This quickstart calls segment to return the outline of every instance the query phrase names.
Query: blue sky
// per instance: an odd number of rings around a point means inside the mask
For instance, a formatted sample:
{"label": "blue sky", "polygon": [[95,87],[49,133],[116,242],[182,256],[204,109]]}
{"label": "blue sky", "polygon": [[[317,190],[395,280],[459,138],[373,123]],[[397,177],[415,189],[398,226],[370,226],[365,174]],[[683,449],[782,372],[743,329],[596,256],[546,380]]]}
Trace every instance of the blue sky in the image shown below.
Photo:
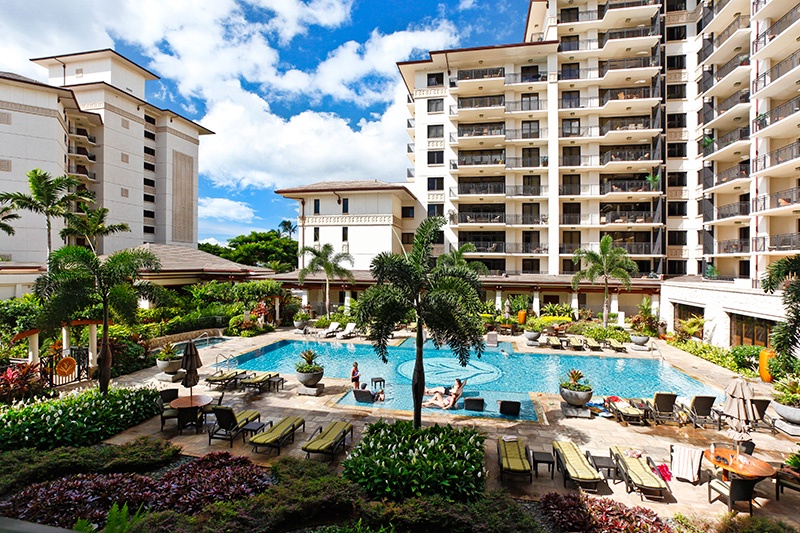
{"label": "blue sky", "polygon": [[45,80],[45,71],[29,62],[28,58],[111,47],[162,77],[147,86],[147,99],[156,105],[174,110],[216,132],[202,139],[200,151],[199,240],[223,243],[232,236],[276,228],[282,219],[296,219],[296,204],[273,193],[275,189],[326,180],[363,179],[402,181],[410,161],[405,156],[406,128],[405,92],[395,62],[428,57],[428,50],[521,42],[529,0],[186,0],[105,0],[40,0],[33,15],[28,1],[5,0],[0,19],[1,69]]}

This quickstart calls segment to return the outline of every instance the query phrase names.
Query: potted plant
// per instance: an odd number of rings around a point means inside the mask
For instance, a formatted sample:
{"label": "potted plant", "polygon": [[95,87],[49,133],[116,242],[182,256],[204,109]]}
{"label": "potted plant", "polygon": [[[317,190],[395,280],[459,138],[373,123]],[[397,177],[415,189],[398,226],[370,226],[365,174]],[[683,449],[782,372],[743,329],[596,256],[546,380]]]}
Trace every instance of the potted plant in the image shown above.
{"label": "potted plant", "polygon": [[524,335],[527,340],[537,340],[541,335],[542,330],[544,329],[544,325],[540,319],[536,317],[530,317],[526,322],[524,328]]}
{"label": "potted plant", "polygon": [[156,354],[156,363],[158,368],[163,372],[170,374],[176,373],[181,368],[181,355],[177,353],[176,347],[172,343],[166,342]]}
{"label": "potted plant", "polygon": [[786,421],[793,424],[800,425],[800,375],[794,374],[789,374],[774,383],[775,394],[773,399],[772,406],[776,413]]}
{"label": "potted plant", "polygon": [[568,380],[560,382],[560,395],[567,403],[573,406],[580,407],[584,405],[592,398],[593,390],[591,386],[587,383],[580,383],[584,376],[580,370],[573,369],[568,372],[567,376]]}
{"label": "potted plant", "polygon": [[298,311],[293,317],[293,323],[295,328],[300,329],[304,328],[307,324],[310,319],[311,318],[309,314],[303,311]]}
{"label": "potted plant", "polygon": [[296,377],[301,384],[307,387],[314,387],[323,378],[324,368],[316,362],[318,354],[312,350],[308,349],[300,353],[302,360],[296,364]]}

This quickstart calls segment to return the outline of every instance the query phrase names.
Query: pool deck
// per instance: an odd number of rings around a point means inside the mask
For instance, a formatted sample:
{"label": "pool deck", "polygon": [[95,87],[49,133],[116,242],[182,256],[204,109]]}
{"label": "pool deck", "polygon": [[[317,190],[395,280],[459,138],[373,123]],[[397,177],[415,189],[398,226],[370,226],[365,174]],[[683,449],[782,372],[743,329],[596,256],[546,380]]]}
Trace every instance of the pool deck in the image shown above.
{"label": "pool deck", "polygon": [[[505,435],[514,435],[525,440],[533,451],[552,451],[552,441],[568,439],[595,455],[608,455],[611,445],[628,445],[643,449],[657,464],[668,463],[670,444],[680,444],[706,449],[712,441],[730,441],[724,431],[671,425],[625,426],[613,420],[595,417],[590,419],[564,418],[560,408],[561,399],[558,395],[532,393],[544,413],[544,420],[532,422],[461,416],[451,412],[439,414],[423,410],[423,424],[443,423],[477,428],[487,435],[486,453],[487,486],[494,489],[500,486],[495,440]],[[287,444],[281,452],[282,456],[304,457],[301,446],[317,427],[342,418],[353,423],[357,443],[365,426],[381,418],[411,420],[413,413],[376,408],[339,406],[336,401],[351,388],[348,380],[324,378],[325,392],[317,397],[296,395],[299,384],[293,375],[283,375],[286,379],[284,390],[259,393],[239,390],[225,390],[223,404],[238,409],[256,409],[262,413],[262,421],[279,419],[289,415],[303,416],[307,430],[298,433],[294,443]],[[701,482],[696,485],[674,479],[668,483],[671,493],[664,502],[640,498],[637,493],[626,493],[625,483],[610,481],[601,484],[598,494],[626,504],[644,506],[665,517],[678,513],[689,515],[719,515],[727,510],[726,500],[722,499],[707,504],[706,465],[704,461]],[[207,433],[195,434],[191,429],[178,436],[175,420],[169,420],[161,433],[159,417],[154,418],[114,437],[105,442],[119,444],[143,435],[163,438],[183,447],[184,453],[191,456],[201,456],[212,451],[228,451],[251,458],[256,464],[267,465],[278,456],[274,453],[255,453],[239,439],[231,449],[226,441],[216,440],[209,446]],[[571,355],[641,357],[662,357],[669,363],[706,384],[722,390],[736,374],[670,346],[662,341],[655,341],[659,352],[653,353],[576,352],[571,350],[551,350]],[[198,349],[204,366],[200,369],[201,383],[193,389],[194,394],[208,394],[217,399],[222,391],[207,387],[204,378],[211,375],[218,353],[237,355],[283,339],[297,340],[305,338],[287,329],[254,338],[234,338],[222,344]],[[771,516],[800,526],[800,493],[788,489],[776,502],[774,480],[768,479],[758,483],[754,514]],[[540,464],[539,475],[530,485],[525,479],[507,478],[503,484],[513,497],[537,499],[547,492],[568,492],[576,490],[571,484],[564,488],[561,472],[551,480],[546,466]],[[754,456],[778,466],[792,451],[797,450],[796,438],[760,430],[751,434],[756,446]],[[115,379],[114,384],[125,385],[149,384],[161,388],[178,387],[181,397],[188,394],[183,387],[156,381],[155,376],[158,372],[155,367]],[[525,336],[501,336],[499,340],[513,343],[517,352],[550,353],[550,349],[525,346]],[[749,379],[758,397],[771,397],[772,385]],[[735,508],[746,512],[746,502],[739,502]],[[345,342],[366,343],[363,339],[355,338]],[[310,460],[328,460],[316,455]],[[401,333],[394,342],[403,341]],[[340,453],[335,465],[344,457]]]}

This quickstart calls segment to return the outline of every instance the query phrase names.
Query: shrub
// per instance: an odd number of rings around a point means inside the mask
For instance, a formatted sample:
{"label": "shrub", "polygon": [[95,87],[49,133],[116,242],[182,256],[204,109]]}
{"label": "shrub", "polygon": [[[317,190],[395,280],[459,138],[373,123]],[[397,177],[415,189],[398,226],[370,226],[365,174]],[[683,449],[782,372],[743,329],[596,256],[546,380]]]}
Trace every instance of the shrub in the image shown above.
{"label": "shrub", "polygon": [[716,533],[798,533],[797,529],[781,521],[766,517],[758,516],[748,516],[740,514],[729,513],[724,515],[717,526],[713,531]]}
{"label": "shrub", "polygon": [[554,316],[546,315],[542,315],[539,319],[543,326],[546,327],[564,324],[572,322],[572,318],[569,316],[558,315]]}
{"label": "shrub", "polygon": [[314,327],[319,328],[327,328],[331,325],[332,320],[326,316],[322,316],[315,321],[314,326]]}
{"label": "shrub", "polygon": [[540,310],[540,317],[551,316],[567,316],[571,318],[574,316],[574,309],[568,304],[561,304],[549,303],[542,306]]}
{"label": "shrub", "polygon": [[45,383],[41,378],[39,364],[22,363],[9,366],[0,375],[0,402],[5,403],[9,403],[34,397],[42,393],[45,387]]}
{"label": "shrub", "polygon": [[739,345],[731,348],[731,356],[738,369],[748,369],[753,370],[757,369],[759,354],[765,348],[757,346]]}
{"label": "shrub", "polygon": [[563,532],[580,531],[586,533],[617,533],[621,531],[628,533],[671,533],[670,527],[651,510],[640,507],[630,507],[615,501],[603,498],[594,498],[579,494],[567,494],[547,493],[539,501],[542,516],[552,524],[557,531]]}
{"label": "shrub", "polygon": [[672,339],[668,344],[725,368],[751,377],[756,375],[755,371],[745,368],[740,368],[734,359],[730,350],[694,340],[686,340]]}
{"label": "shrub", "polygon": [[0,451],[21,448],[51,449],[65,445],[82,446],[95,444],[158,414],[157,400],[160,392],[153,388],[128,389],[112,387],[105,396],[96,388],[72,391],[55,399],[32,401],[21,403],[0,411]]}
{"label": "shrub", "polygon": [[[609,322],[615,322],[617,321],[619,316],[618,313],[615,313],[609,312],[608,317]],[[600,320],[604,319],[603,318],[603,312],[601,311],[596,314],[596,318]]]}
{"label": "shrub", "polygon": [[473,499],[482,494],[485,486],[483,436],[473,429],[436,426],[414,429],[410,422],[400,421],[390,424],[380,421],[367,427],[362,440],[342,463],[344,477],[359,485],[372,497],[399,500],[407,498],[444,494],[446,498],[461,501]]}
{"label": "shrub", "polygon": [[589,324],[584,330],[584,335],[598,341],[598,342],[610,339],[615,339],[621,342],[630,342],[630,334],[618,327],[612,326],[605,328],[601,325],[597,325]]}
{"label": "shrub", "polygon": [[127,340],[112,343],[113,360],[112,363],[111,376],[116,377],[132,373],[145,368],[149,368],[155,365],[155,355],[146,353],[144,347]]}
{"label": "shrub", "polygon": [[566,330],[567,334],[574,335],[583,335],[588,327],[592,326],[592,322],[583,321],[579,321],[569,325]]}

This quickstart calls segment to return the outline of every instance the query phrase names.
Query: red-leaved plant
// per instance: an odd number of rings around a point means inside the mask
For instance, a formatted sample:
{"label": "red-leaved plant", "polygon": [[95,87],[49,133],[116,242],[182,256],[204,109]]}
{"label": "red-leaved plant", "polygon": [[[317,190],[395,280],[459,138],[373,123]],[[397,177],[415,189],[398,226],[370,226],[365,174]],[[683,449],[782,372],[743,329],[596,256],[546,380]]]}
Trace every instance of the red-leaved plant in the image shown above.
{"label": "red-leaved plant", "polygon": [[9,403],[31,397],[41,392],[44,388],[44,382],[40,376],[40,364],[22,363],[10,366],[2,373],[0,373],[0,402]]}

